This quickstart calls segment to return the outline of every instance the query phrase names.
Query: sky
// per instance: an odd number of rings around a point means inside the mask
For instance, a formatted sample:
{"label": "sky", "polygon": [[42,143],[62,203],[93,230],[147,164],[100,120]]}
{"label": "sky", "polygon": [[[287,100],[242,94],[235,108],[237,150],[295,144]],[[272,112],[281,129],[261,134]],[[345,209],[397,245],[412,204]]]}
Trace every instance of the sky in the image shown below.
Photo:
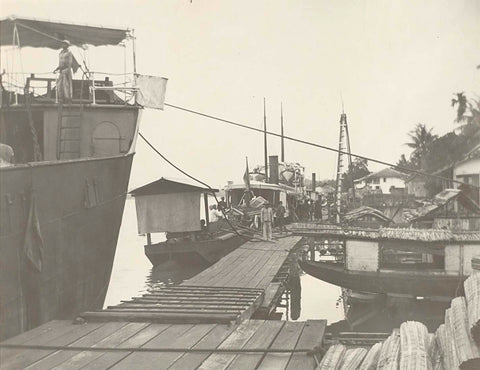
{"label": "sky", "polygon": [[[439,135],[454,129],[455,110],[449,105],[454,93],[464,91],[470,98],[479,98],[480,92],[480,21],[480,0],[432,1],[371,0],[367,1],[279,0],[266,1],[194,0],[97,1],[2,0],[0,6],[1,18],[12,15],[135,29],[137,69],[138,73],[169,78],[165,102],[259,128],[263,128],[263,98],[266,98],[268,131],[280,132],[280,103],[283,107],[286,135],[332,147],[338,147],[339,123],[342,107],[347,114],[352,152],[394,163],[402,153],[410,154],[408,133],[418,123],[424,123]],[[216,121],[165,107],[164,111],[144,109],[140,130],[167,158],[189,173],[215,187],[225,185],[228,180],[241,181],[247,155],[250,168],[263,163],[263,135],[228,126]],[[315,172],[320,179],[335,178],[336,154],[320,149],[286,141],[286,161],[298,162],[305,166],[307,175]],[[182,178],[181,174],[164,162],[139,139],[130,184],[130,189],[162,176]],[[122,72],[126,55],[128,71],[132,71],[131,47],[89,47],[88,62],[91,70]],[[25,72],[41,72],[54,70],[58,51],[24,48],[21,61]],[[272,137],[268,142],[269,155],[280,155],[280,140]],[[20,65],[19,53],[11,50],[1,54],[15,64]],[[382,166],[370,164],[370,170],[379,170]]]}

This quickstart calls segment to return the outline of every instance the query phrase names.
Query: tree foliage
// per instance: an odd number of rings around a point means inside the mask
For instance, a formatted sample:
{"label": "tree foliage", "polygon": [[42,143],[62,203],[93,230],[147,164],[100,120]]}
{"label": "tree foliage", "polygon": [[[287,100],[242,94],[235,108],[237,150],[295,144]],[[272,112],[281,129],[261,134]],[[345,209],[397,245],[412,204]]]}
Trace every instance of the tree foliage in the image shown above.
{"label": "tree foliage", "polygon": [[402,154],[399,160],[397,161],[395,169],[408,173],[409,173],[408,169],[416,169],[415,165],[411,161],[406,158],[405,154]]}
{"label": "tree foliage", "polygon": [[353,180],[361,178],[369,174],[370,172],[368,169],[368,162],[366,159],[358,158],[358,157],[353,160],[351,165],[348,170],[345,174],[342,179],[342,191],[346,191],[350,188],[352,188]]}
{"label": "tree foliage", "polygon": [[459,123],[465,120],[465,114],[467,110],[467,103],[468,105],[467,99],[463,91],[459,93],[456,93],[456,98],[453,98],[451,101],[452,108],[453,107],[457,106],[457,113],[456,122]]}
{"label": "tree foliage", "polygon": [[416,168],[422,168],[422,160],[428,154],[430,146],[437,138],[437,135],[432,133],[433,129],[432,128],[428,129],[425,124],[418,123],[413,130],[411,130],[408,134],[411,140],[411,142],[405,144],[413,149],[410,159],[412,165]]}

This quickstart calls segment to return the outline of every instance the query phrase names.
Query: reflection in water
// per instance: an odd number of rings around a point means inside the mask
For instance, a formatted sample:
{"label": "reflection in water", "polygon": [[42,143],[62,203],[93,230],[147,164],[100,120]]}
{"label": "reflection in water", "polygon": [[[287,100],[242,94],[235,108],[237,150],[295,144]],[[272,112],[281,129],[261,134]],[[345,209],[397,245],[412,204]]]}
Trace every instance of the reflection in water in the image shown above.
{"label": "reflection in water", "polygon": [[147,290],[157,289],[166,286],[177,285],[188,279],[189,279],[196,275],[208,267],[209,266],[205,264],[191,265],[187,267],[181,265],[173,261],[167,261],[167,262],[152,268],[150,273],[146,279],[146,283]]}
{"label": "reflection in water", "polygon": [[445,311],[450,305],[450,301],[440,301],[436,299],[430,298],[417,299],[413,297],[399,296],[389,296],[381,294],[375,295],[369,300],[360,295],[360,299],[354,293],[348,292],[348,305],[347,320],[352,331],[387,332],[399,327],[402,322],[409,320],[419,321],[425,324],[430,332],[434,332],[444,320]]}
{"label": "reflection in water", "polygon": [[289,301],[290,305],[290,318],[297,321],[301,314],[301,289],[300,272],[300,268],[296,259],[291,259],[289,269],[289,275],[287,283],[287,293],[289,293],[290,297]]}

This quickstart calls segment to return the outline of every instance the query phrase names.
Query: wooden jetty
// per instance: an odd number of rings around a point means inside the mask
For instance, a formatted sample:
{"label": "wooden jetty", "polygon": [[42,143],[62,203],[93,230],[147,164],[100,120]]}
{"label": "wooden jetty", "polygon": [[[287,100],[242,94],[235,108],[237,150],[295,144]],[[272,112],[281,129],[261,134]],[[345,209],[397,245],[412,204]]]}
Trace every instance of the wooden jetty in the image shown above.
{"label": "wooden jetty", "polygon": [[75,325],[68,321],[52,321],[37,328],[2,343],[0,369],[111,369],[183,369],[315,369],[318,360],[312,355],[322,345],[326,324],[326,320],[314,320],[303,322],[295,322],[255,320],[247,320],[242,323],[234,325],[220,324],[164,324],[121,322],[98,322]]}
{"label": "wooden jetty", "polygon": [[300,240],[298,236],[289,236],[273,242],[249,242],[240,247],[201,273],[179,285],[152,290],[140,297],[135,297],[116,306],[111,306],[104,310],[84,313],[80,316],[89,321],[124,321],[174,323],[228,323],[232,321],[238,322],[250,318],[257,309],[261,308],[268,313],[273,307],[283,288],[281,284],[274,280],[291,251]]}
{"label": "wooden jetty", "polygon": [[248,242],[196,276],[179,285],[153,290],[144,295],[98,311],[84,312],[74,324],[69,321],[52,321],[42,326],[0,343],[0,368],[4,369],[91,368],[128,368],[215,369],[238,368],[313,369],[317,364],[311,352],[321,347],[326,324],[326,320],[318,320],[294,323],[281,321],[249,320],[256,311],[270,312],[283,289],[281,282],[288,257],[301,238],[297,236],[289,236],[272,242]]}

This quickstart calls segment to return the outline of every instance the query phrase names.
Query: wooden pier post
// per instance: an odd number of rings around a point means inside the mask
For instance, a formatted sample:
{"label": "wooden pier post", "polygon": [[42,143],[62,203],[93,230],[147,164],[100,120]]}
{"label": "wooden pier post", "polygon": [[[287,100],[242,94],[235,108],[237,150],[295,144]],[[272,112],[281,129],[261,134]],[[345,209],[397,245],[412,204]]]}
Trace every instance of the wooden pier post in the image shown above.
{"label": "wooden pier post", "polygon": [[204,197],[205,215],[206,226],[208,229],[209,223],[209,217],[208,200],[208,193],[204,193]]}

